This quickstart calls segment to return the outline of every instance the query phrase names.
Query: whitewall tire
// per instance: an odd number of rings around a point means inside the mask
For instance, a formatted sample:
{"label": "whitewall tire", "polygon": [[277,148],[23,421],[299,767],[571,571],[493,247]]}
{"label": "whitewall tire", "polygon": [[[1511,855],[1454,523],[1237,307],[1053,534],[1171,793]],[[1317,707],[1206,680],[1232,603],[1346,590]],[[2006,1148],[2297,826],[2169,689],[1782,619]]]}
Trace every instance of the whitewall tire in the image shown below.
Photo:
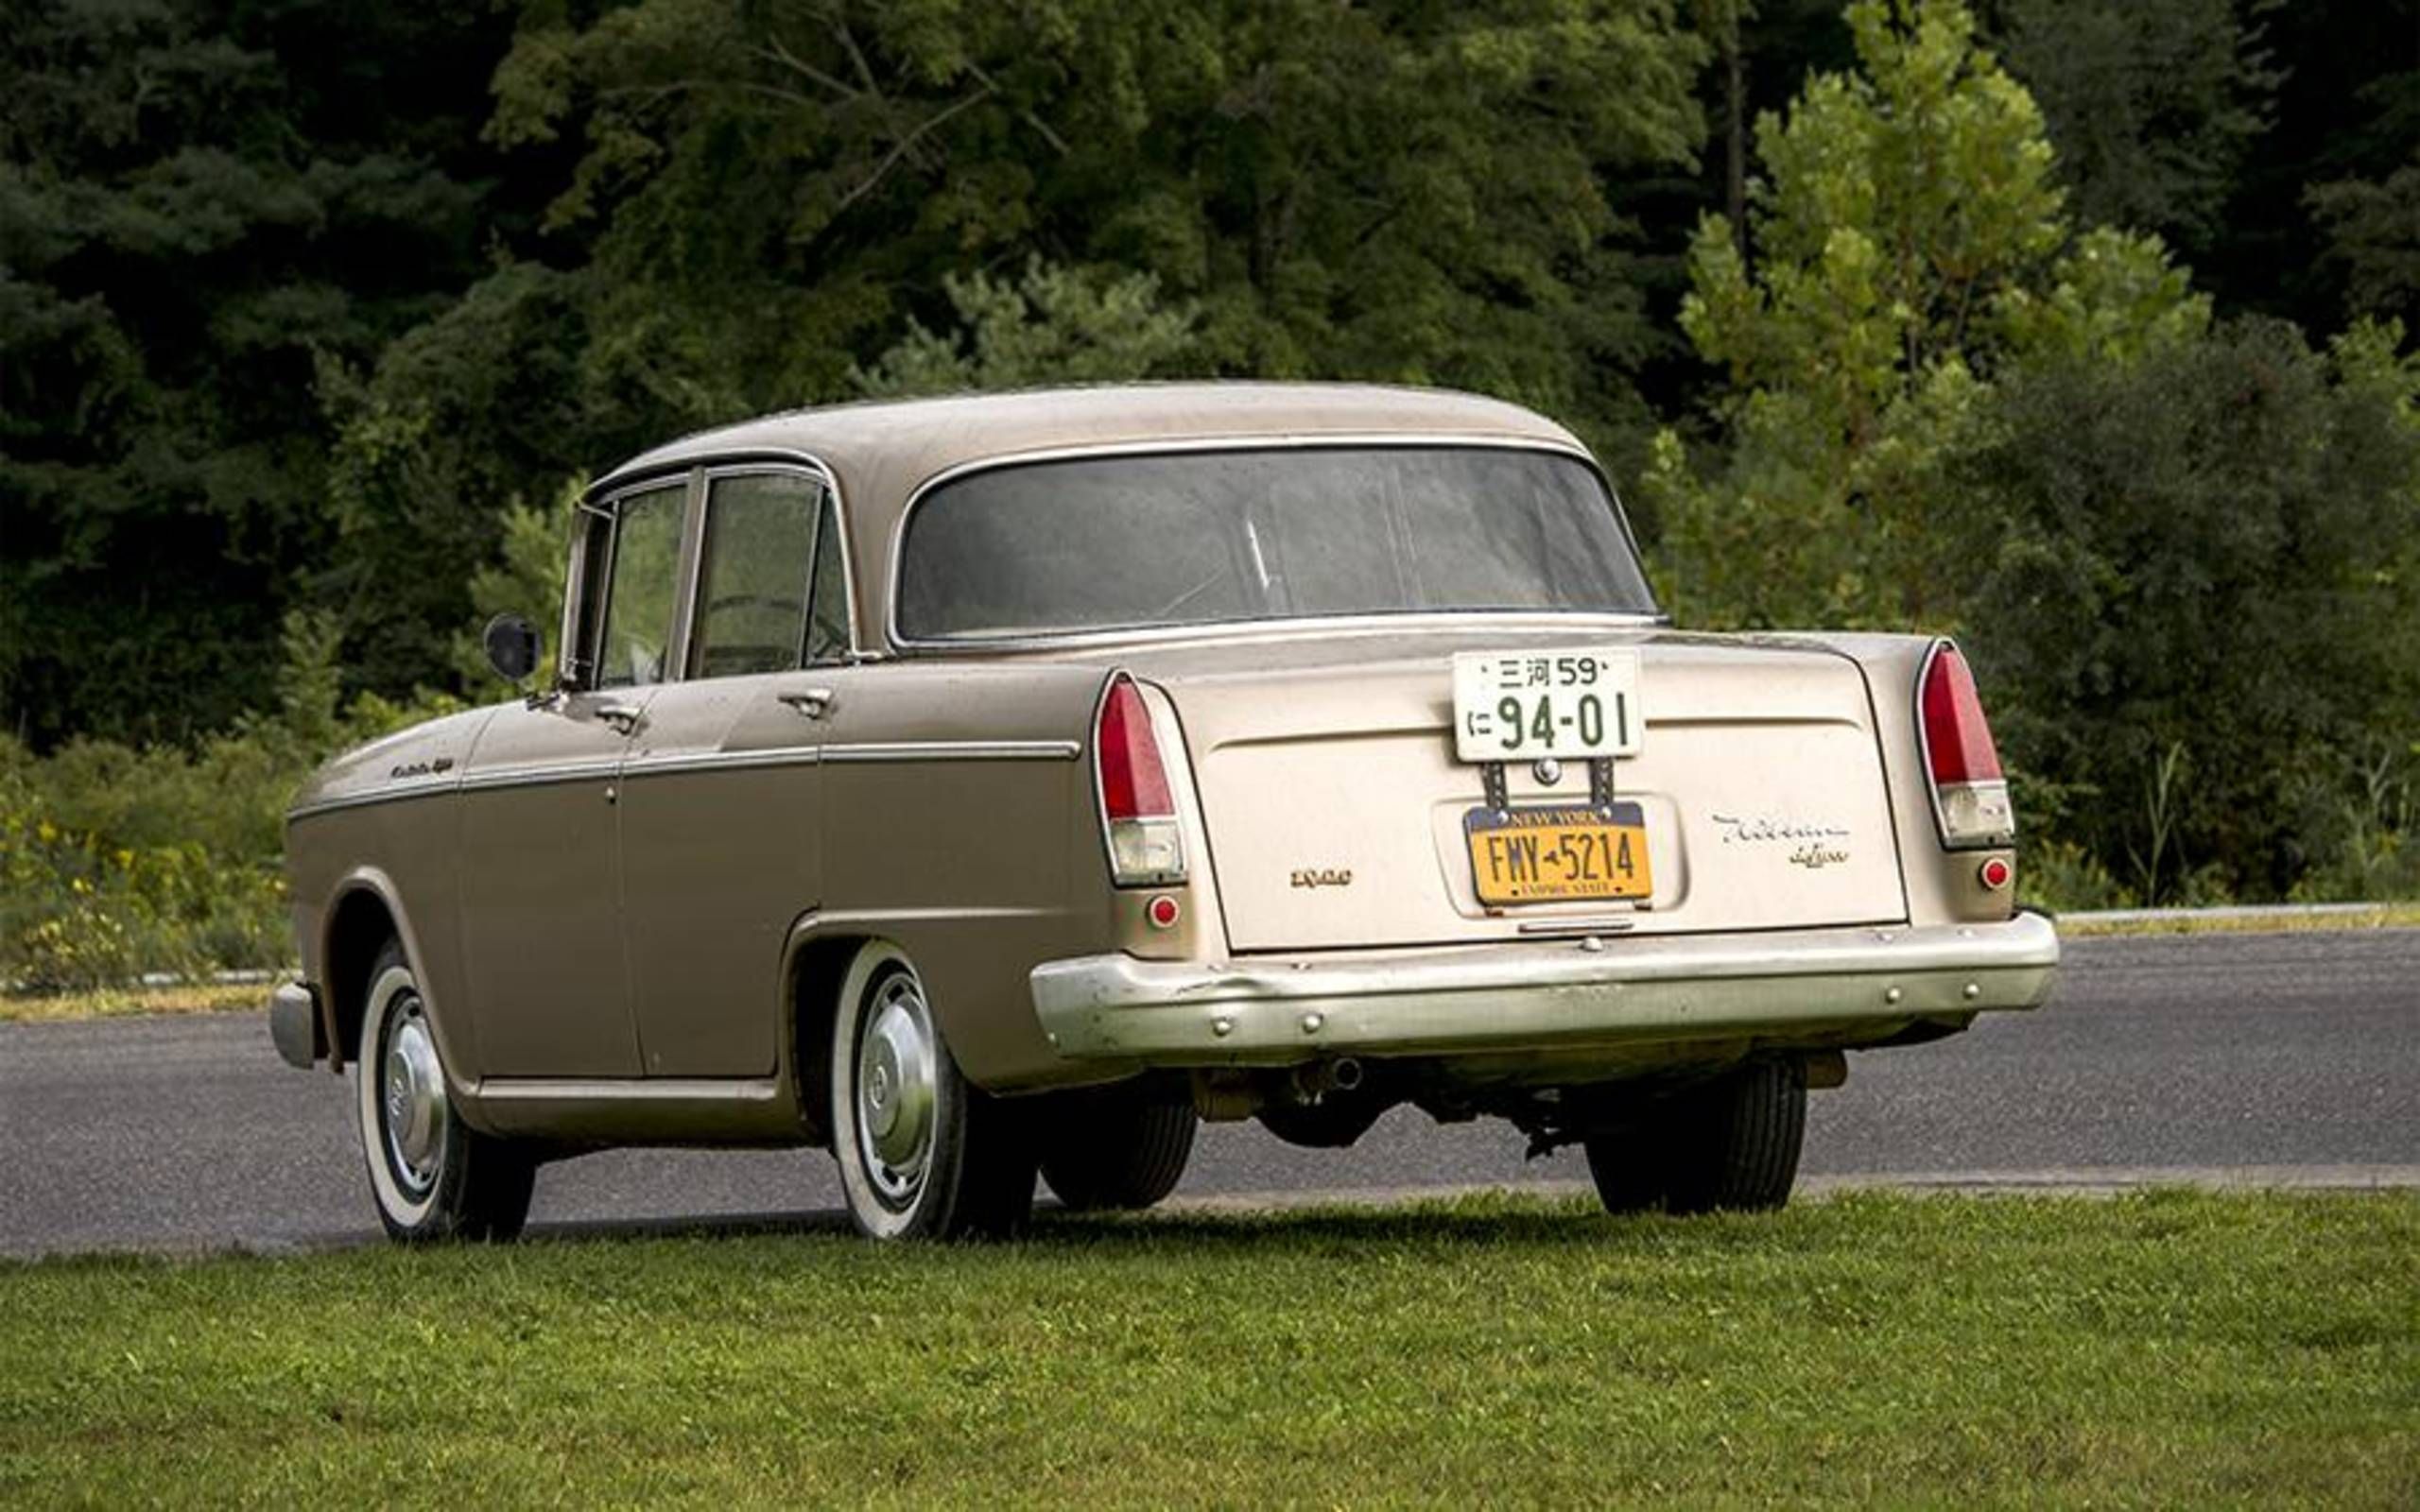
{"label": "whitewall tire", "polygon": [[388,1234],[400,1241],[507,1240],[518,1234],[527,1219],[535,1164],[526,1147],[473,1130],[455,1110],[426,1004],[399,943],[390,939],[372,968],[354,1076],[356,1123],[374,1204]]}
{"label": "whitewall tire", "polygon": [[998,1237],[1019,1230],[1030,1215],[1037,1162],[1023,1109],[990,1096],[964,1080],[941,1034],[922,980],[904,952],[886,941],[861,947],[844,979],[833,1019],[827,1092],[832,1146],[851,1218],[863,1234],[881,1240]]}

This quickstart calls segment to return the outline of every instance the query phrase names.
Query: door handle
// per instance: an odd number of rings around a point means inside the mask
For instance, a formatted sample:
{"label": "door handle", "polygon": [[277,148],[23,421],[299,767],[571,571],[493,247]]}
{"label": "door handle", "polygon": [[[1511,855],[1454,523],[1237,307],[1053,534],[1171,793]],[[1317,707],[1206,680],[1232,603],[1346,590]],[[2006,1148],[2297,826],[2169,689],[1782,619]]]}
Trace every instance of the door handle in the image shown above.
{"label": "door handle", "polygon": [[826,716],[836,702],[834,691],[828,688],[810,688],[800,691],[777,695],[777,699],[806,718],[819,720]]}
{"label": "door handle", "polygon": [[597,720],[611,725],[625,736],[633,733],[642,719],[642,710],[639,706],[611,702],[594,704],[592,712]]}

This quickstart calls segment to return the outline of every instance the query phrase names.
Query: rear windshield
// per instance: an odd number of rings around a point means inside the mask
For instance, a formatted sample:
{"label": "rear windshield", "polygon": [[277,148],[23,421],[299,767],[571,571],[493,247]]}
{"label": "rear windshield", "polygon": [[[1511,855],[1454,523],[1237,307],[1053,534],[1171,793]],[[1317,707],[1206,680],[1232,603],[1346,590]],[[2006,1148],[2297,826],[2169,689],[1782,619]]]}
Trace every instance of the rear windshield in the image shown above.
{"label": "rear windshield", "polygon": [[1476,447],[1271,448],[1013,464],[937,487],[914,509],[903,548],[897,621],[907,639],[982,638],[1310,616],[1447,610],[1652,611],[1652,599],[1613,501],[1595,471],[1575,458],[1552,453]]}

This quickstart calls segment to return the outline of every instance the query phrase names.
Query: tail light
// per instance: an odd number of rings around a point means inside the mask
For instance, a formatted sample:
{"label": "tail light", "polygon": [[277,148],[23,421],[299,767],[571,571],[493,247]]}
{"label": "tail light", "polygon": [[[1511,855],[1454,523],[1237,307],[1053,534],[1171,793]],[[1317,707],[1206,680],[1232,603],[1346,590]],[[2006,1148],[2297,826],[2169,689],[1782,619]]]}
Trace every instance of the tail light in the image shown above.
{"label": "tail light", "polygon": [[2005,846],[2014,839],[2014,821],[2007,783],[1972,676],[1964,658],[1953,643],[1942,640],[1933,646],[1921,676],[1919,734],[1934,794],[1935,814],[1944,844],[1953,850]]}
{"label": "tail light", "polygon": [[1098,708],[1094,743],[1098,794],[1113,880],[1120,887],[1182,884],[1185,876],[1184,849],[1170,785],[1148,706],[1132,679],[1123,672],[1114,675]]}

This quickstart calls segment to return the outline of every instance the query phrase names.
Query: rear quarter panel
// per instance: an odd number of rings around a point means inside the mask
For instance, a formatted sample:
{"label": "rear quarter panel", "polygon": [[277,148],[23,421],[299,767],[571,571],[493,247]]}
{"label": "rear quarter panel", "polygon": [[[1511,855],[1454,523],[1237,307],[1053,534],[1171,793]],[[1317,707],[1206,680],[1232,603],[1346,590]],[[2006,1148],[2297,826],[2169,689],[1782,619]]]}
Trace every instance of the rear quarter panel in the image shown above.
{"label": "rear quarter panel", "polygon": [[892,939],[913,959],[953,1054],[971,1079],[989,1088],[1014,1088],[1065,1074],[1034,1018],[1027,978],[1037,962],[1111,949],[1111,907],[1088,759],[1092,719],[1106,676],[1098,667],[1018,661],[958,662],[934,659],[868,664],[835,674],[837,699],[824,756],[826,889],[817,934]]}
{"label": "rear quarter panel", "polygon": [[[1873,704],[1904,868],[1910,924],[1921,925],[2003,920],[2014,914],[2014,887],[1994,893],[1978,882],[1979,868],[1988,856],[2014,857],[2011,850],[1945,851],[1934,816],[1930,781],[1918,741],[1918,681],[1937,636],[1843,633],[1795,637],[1832,645],[1856,659],[1863,669]],[[1988,713],[1990,689],[1981,690]]]}

